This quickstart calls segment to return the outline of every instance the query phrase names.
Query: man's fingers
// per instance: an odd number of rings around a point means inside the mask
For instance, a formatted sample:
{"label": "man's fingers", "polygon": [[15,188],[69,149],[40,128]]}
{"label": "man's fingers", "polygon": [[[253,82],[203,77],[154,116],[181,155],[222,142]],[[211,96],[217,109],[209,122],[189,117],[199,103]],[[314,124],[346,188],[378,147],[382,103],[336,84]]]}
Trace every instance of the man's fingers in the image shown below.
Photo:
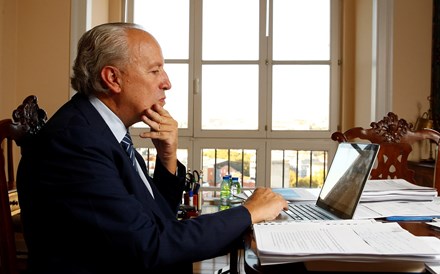
{"label": "man's fingers", "polygon": [[161,139],[167,139],[167,134],[163,132],[156,131],[152,131],[150,132],[142,132],[140,135],[141,138]]}
{"label": "man's fingers", "polygon": [[165,109],[161,108],[160,112],[156,112],[155,110],[151,109],[147,109],[146,114],[141,117],[142,121],[148,125],[152,130],[157,131],[170,131],[177,127],[177,121],[174,120]]}

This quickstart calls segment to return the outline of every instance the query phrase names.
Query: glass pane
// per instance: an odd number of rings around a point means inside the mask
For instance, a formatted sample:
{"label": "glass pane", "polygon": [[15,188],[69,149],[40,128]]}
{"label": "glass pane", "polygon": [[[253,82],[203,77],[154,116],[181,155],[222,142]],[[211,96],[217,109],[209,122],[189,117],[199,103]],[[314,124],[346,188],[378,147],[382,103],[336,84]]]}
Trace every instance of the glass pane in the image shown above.
{"label": "glass pane", "polygon": [[328,65],[273,65],[273,71],[272,126],[272,130],[329,130],[330,85],[330,69]]}
{"label": "glass pane", "polygon": [[136,147],[137,152],[141,154],[144,160],[148,170],[148,174],[152,177],[154,173],[155,166],[156,160],[156,156],[157,152],[156,149],[152,148],[140,148]]}
{"label": "glass pane", "polygon": [[202,129],[207,130],[219,130],[223,129],[232,130],[258,130],[258,65],[203,65],[202,70],[203,79],[202,86]]}
{"label": "glass pane", "polygon": [[202,166],[204,183],[203,187],[219,187],[223,176],[229,174],[235,177],[238,177],[244,188],[255,188],[256,170],[256,150],[250,149],[222,149],[206,148],[202,150]]}
{"label": "glass pane", "polygon": [[330,0],[274,0],[273,5],[273,60],[329,60],[330,52]]}
{"label": "glass pane", "polygon": [[284,180],[286,172],[284,168],[283,162],[284,156],[283,150],[272,150],[271,155],[271,179],[270,186],[276,188],[284,187]]}
{"label": "glass pane", "polygon": [[[137,152],[141,154],[144,159],[146,165],[148,170],[148,174],[152,177],[153,177],[154,173],[157,151],[155,148],[136,148]],[[178,159],[183,165],[187,166],[188,160],[188,150],[186,149],[178,149],[177,151],[177,155]]]}
{"label": "glass pane", "polygon": [[271,153],[272,160],[271,167],[271,187],[282,187],[286,188],[291,187],[308,187],[317,188],[322,187],[326,174],[328,155],[326,151],[281,150],[272,150]]}
{"label": "glass pane", "polygon": [[259,47],[259,1],[253,0],[203,0],[203,30],[202,34],[203,52],[202,60],[257,60]]}
{"label": "glass pane", "polygon": [[312,170],[311,168],[312,178],[311,187],[322,187],[323,184],[327,174],[328,156],[327,151],[312,151]]}
{"label": "glass pane", "polygon": [[165,59],[188,59],[189,53],[189,0],[162,0],[158,1],[154,0],[134,0],[134,23],[137,23],[141,25],[157,39],[162,48],[163,54]]}
{"label": "glass pane", "polygon": [[[165,70],[169,77],[172,87],[170,90],[166,91],[166,104],[164,107],[172,116],[178,123],[178,128],[188,128],[188,64],[165,64]],[[148,126],[142,122],[139,122],[133,125],[134,128],[148,128]]]}
{"label": "glass pane", "polygon": [[298,151],[298,161],[297,170],[298,180],[296,185],[299,187],[310,187],[310,181],[311,161],[311,156],[310,151]]}
{"label": "glass pane", "polygon": [[172,88],[166,92],[166,103],[165,107],[170,113],[174,119],[178,121],[178,127],[183,129],[184,128],[188,128],[188,101],[189,93],[188,86],[189,88],[188,79],[188,64],[166,64],[165,69],[168,75],[172,85]]}

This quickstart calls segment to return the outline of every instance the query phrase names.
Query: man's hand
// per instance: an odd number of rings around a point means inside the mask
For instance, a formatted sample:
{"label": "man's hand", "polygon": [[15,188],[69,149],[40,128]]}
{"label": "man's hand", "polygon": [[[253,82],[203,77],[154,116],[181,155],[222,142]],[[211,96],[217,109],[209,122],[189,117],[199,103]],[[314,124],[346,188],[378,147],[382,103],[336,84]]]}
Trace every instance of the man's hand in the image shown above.
{"label": "man's hand", "polygon": [[275,219],[279,214],[283,210],[287,209],[288,204],[286,200],[279,194],[274,192],[269,188],[257,188],[253,193],[246,201],[244,205],[250,212],[253,224],[258,223],[264,221],[269,221]]}
{"label": "man's hand", "polygon": [[177,167],[177,158],[178,136],[178,123],[172,117],[162,106],[155,104],[151,108],[146,110],[144,115],[141,118],[143,122],[147,124],[151,128],[150,132],[144,132],[140,134],[140,137],[145,138],[151,138],[153,143],[157,149],[158,155],[163,165],[167,168],[170,173],[175,174]]}

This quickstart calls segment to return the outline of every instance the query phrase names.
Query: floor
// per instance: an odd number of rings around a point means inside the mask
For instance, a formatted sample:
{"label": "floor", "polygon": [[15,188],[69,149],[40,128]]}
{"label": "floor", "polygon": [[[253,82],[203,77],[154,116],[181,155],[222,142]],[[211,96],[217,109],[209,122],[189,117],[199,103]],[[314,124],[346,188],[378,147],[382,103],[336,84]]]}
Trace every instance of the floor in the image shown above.
{"label": "floor", "polygon": [[[229,262],[230,260],[229,255],[224,255],[226,256],[217,257],[212,259],[199,262],[193,264],[193,273],[196,274],[218,274],[223,273],[218,271],[222,269],[223,268],[229,266]],[[239,262],[238,262],[240,266],[239,272],[240,274],[244,274],[245,273],[244,269],[242,251],[241,252],[239,258]]]}

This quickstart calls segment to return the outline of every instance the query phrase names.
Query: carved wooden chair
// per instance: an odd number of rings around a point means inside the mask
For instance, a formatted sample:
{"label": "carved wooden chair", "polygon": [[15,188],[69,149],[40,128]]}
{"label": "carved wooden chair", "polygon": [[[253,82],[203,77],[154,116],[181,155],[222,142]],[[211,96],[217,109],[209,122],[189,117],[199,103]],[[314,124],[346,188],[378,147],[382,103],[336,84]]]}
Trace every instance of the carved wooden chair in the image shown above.
{"label": "carved wooden chair", "polygon": [[[376,164],[369,177],[373,179],[401,178],[413,183],[417,184],[414,175],[416,172],[408,167],[408,157],[414,147],[412,146],[421,141],[426,140],[435,143],[438,147],[440,140],[440,132],[427,128],[419,130],[414,130],[412,124],[403,119],[399,119],[396,114],[390,112],[381,120],[370,124],[371,128],[366,129],[359,127],[349,129],[343,133],[338,131],[333,133],[331,139],[339,142],[356,141],[368,141],[372,143],[377,143],[381,146],[377,157]],[[437,150],[432,187],[436,187],[440,195],[440,161],[437,161],[440,152],[437,148]]]}
{"label": "carved wooden chair", "polygon": [[[31,95],[27,97],[19,107],[13,111],[12,119],[8,119],[0,120],[0,200],[0,273],[5,274],[13,274],[24,273],[26,269],[26,254],[22,254],[25,248],[24,241],[19,230],[20,222],[20,211],[16,189],[14,162],[13,155],[14,141],[19,147],[30,136],[37,133],[45,123],[47,119],[46,112],[39,108],[36,96]],[[17,252],[17,246],[20,247]]]}

